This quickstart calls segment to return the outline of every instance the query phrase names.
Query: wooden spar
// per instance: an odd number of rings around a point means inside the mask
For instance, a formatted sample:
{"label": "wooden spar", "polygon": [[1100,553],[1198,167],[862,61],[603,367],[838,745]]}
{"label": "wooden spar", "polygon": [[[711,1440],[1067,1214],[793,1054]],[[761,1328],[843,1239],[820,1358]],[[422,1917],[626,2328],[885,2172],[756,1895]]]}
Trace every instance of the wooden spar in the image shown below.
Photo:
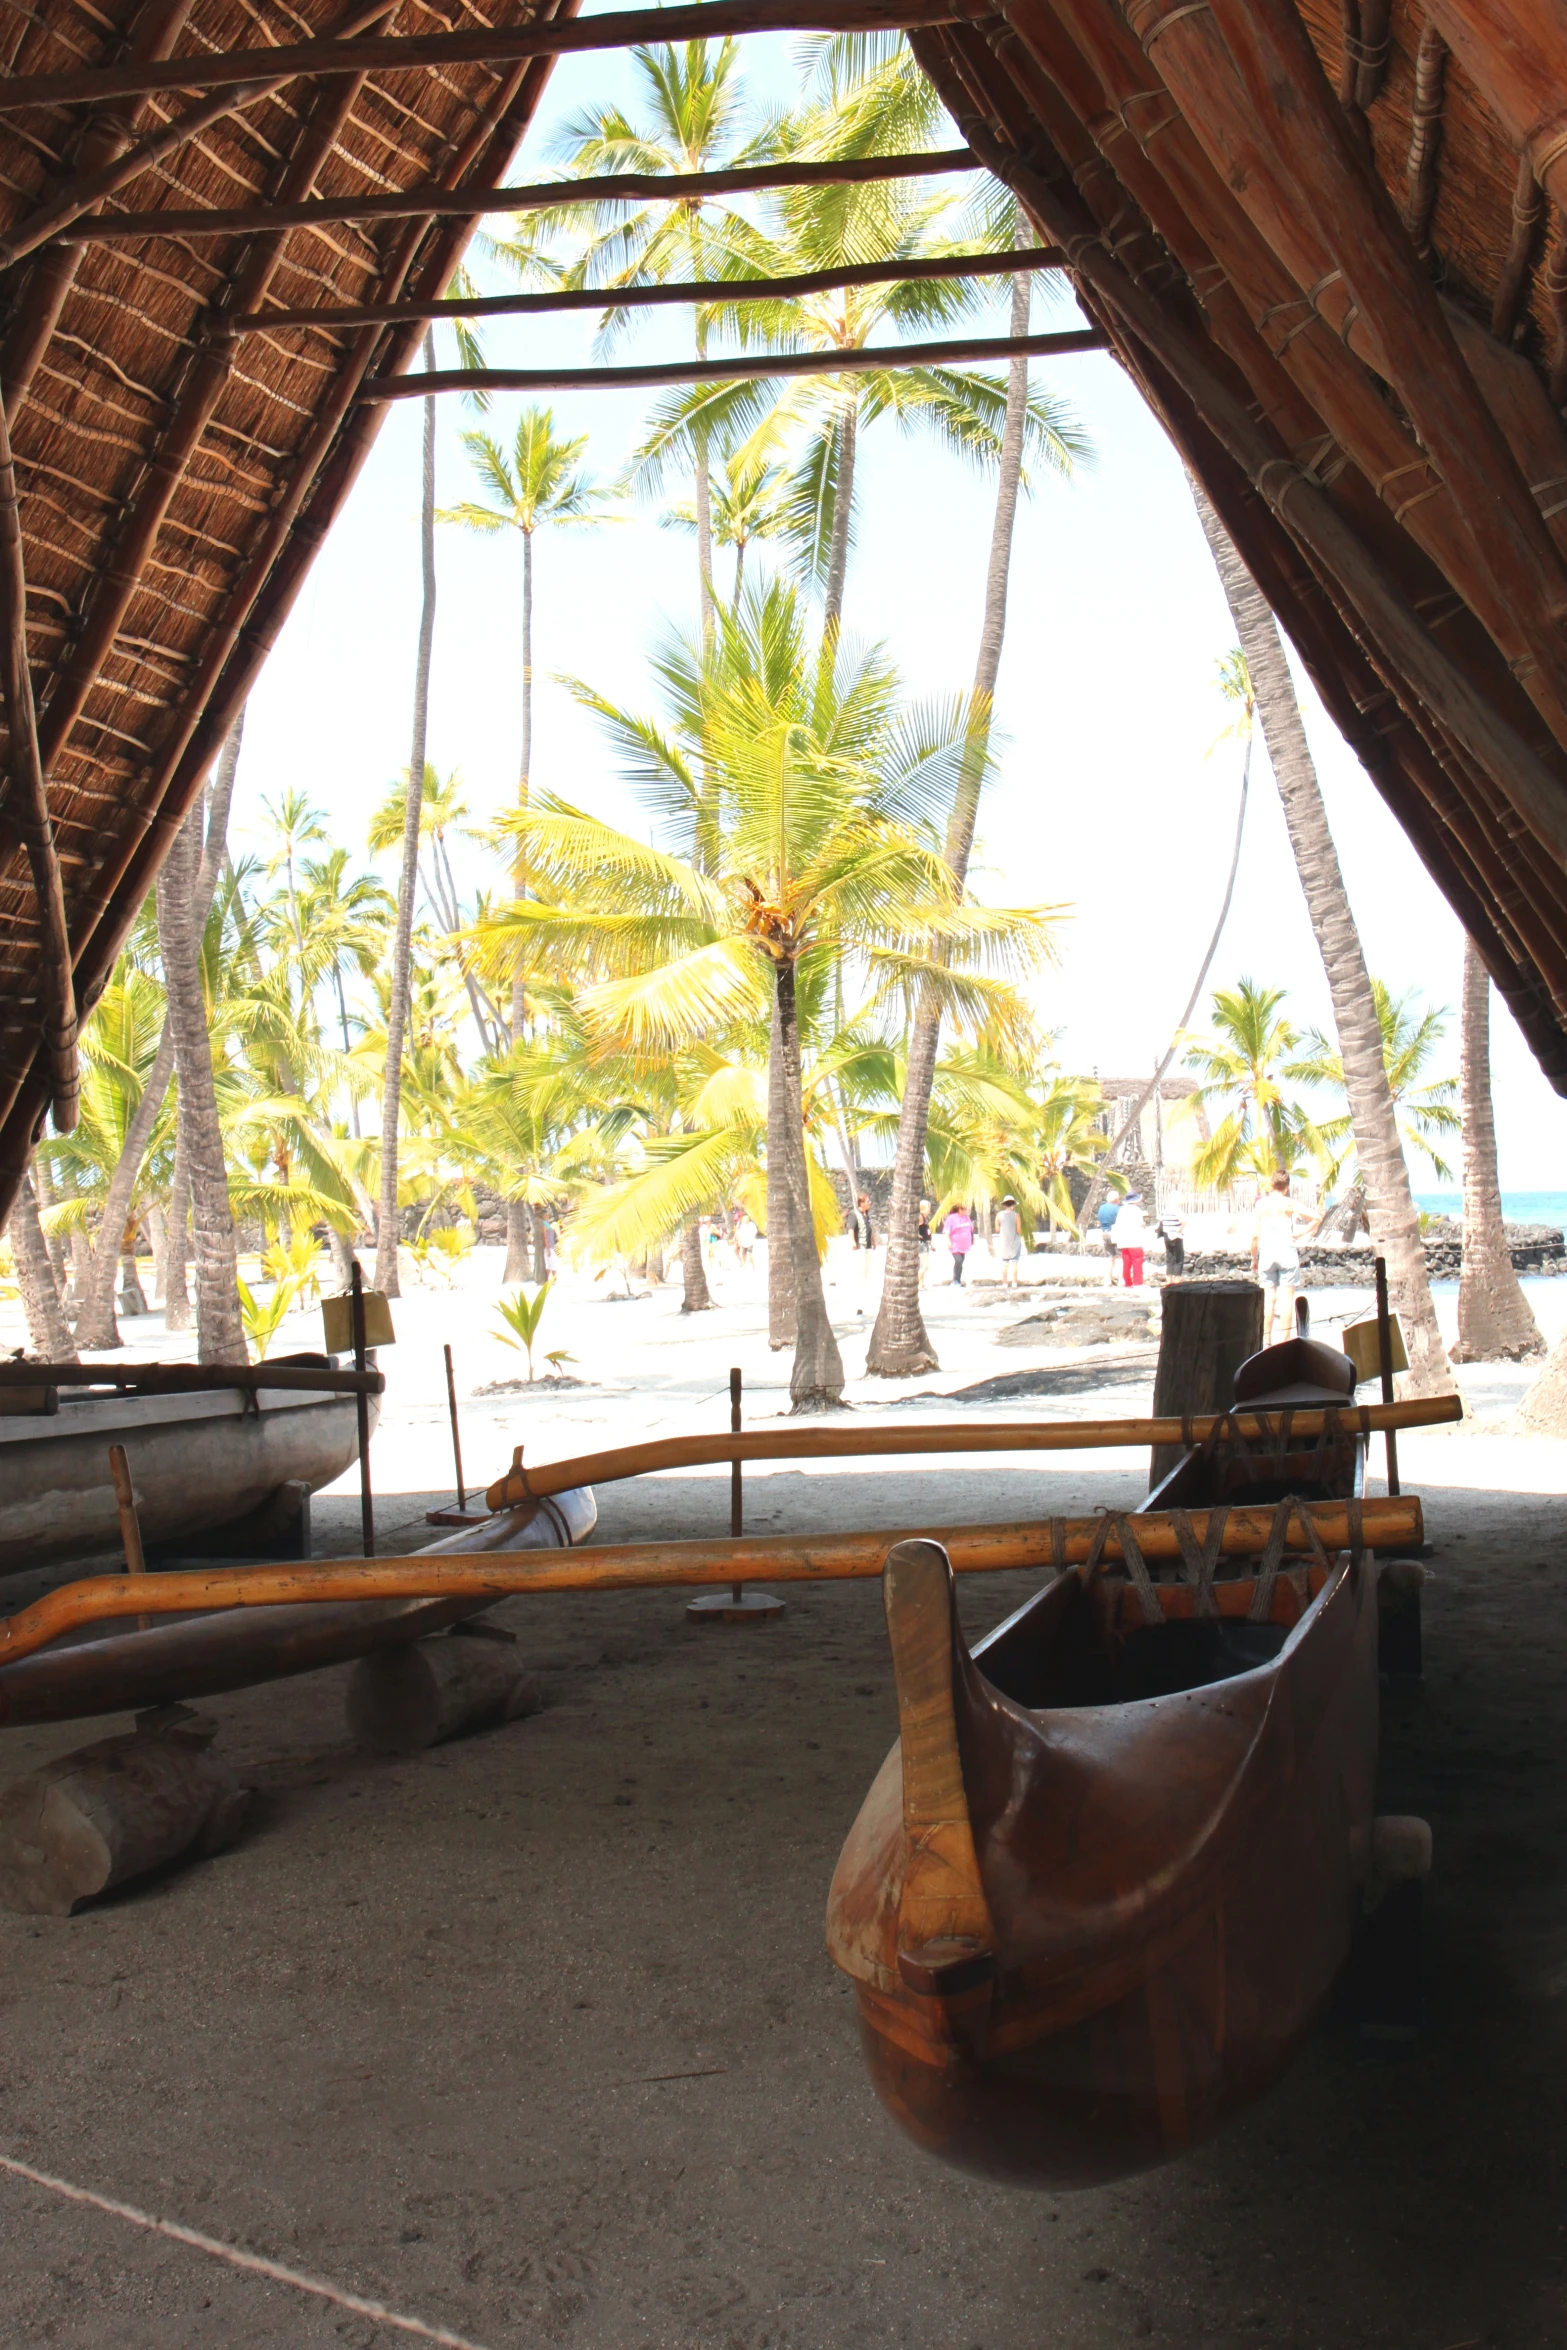
{"label": "wooden spar", "polygon": [[733,356],[710,360],[614,368],[445,370],[415,377],[370,379],[361,395],[367,400],[390,401],[450,392],[593,390],[877,372],[915,367],[942,367],[968,361],[1007,361],[1021,356],[1060,357],[1105,349],[1108,339],[1096,329],[1012,338],[961,338],[940,342],[817,352]]}
{"label": "wooden spar", "polygon": [[694,174],[629,173],[501,187],[479,195],[415,185],[388,195],[336,197],[223,209],[175,209],[101,215],[60,233],[61,243],[124,242],[154,236],[262,233],[419,216],[463,218],[569,207],[588,202],[701,202],[716,196],[788,189],[866,184],[973,172],[979,167],[966,147],[882,156],[742,166]]}
{"label": "wooden spar", "polygon": [[69,1133],[77,1124],[80,1084],[77,1045],[78,1021],[67,917],[40,750],[27,641],[27,595],[18,496],[8,428],[0,402],[0,642],[8,733],[8,760],[14,816],[26,847],[37,907],[45,1037],[54,1123],[58,1133]]}
{"label": "wooden spar", "polygon": [[[0,269],[11,266],[170,153],[246,103],[273,93],[282,83],[274,78],[224,90],[182,111],[140,139],[105,158],[85,143],[82,162],[98,166],[83,169],[50,194],[45,203],[0,237]],[[345,38],[364,30],[388,13],[387,0],[358,1],[333,25],[327,38]],[[6,382],[8,403],[16,396],[11,368],[17,327],[13,325],[6,338]],[[57,299],[62,302],[76,265],[73,259],[65,268]],[[29,283],[23,317],[35,308],[34,283]]]}
{"label": "wooden spar", "polygon": [[1544,197],[1528,155],[1521,157],[1511,205],[1511,231],[1508,250],[1493,306],[1491,326],[1492,335],[1504,343],[1511,341],[1526,287],[1534,237],[1544,210]]}
{"label": "wooden spar", "polygon": [[[1248,1438],[1265,1439],[1287,1427],[1292,1435],[1316,1437],[1325,1422],[1321,1407],[1123,1419],[969,1423],[937,1422],[914,1427],[805,1427],[660,1439],[524,1469],[519,1451],[510,1471],[487,1488],[486,1501],[491,1510],[585,1486],[598,1485],[665,1470],[752,1461],[1018,1451],[1059,1451],[1201,1444],[1216,1433],[1238,1427]],[[1457,1394],[1371,1406],[1349,1404],[1327,1415],[1333,1423],[1362,1436],[1382,1429],[1443,1425],[1463,1418],[1462,1400]]]}
{"label": "wooden spar", "polygon": [[[201,91],[231,88],[254,80],[402,72],[410,69],[503,64],[631,47],[779,32],[865,32],[962,21],[970,0],[815,0],[694,0],[694,4],[614,12],[529,26],[388,39],[338,39],[184,56],[165,62],[135,61],[50,74],[12,75],[0,83],[0,111],[101,102],[177,90]],[[982,13],[984,0],[971,2]]]}
{"label": "wooden spar", "polygon": [[[477,1597],[495,1601],[514,1595],[773,1581],[836,1581],[879,1577],[889,1548],[921,1530],[895,1529],[816,1538],[791,1536],[586,1547],[568,1552],[423,1553],[372,1560],[164,1571],[127,1593],[125,1577],[105,1574],[60,1587],[0,1622],[0,1666],[34,1653],[84,1625],[145,1611],[167,1615],[311,1602]],[[1097,1518],[925,1529],[939,1537],[960,1574],[1047,1568],[1056,1563],[1082,1565],[1099,1539],[1103,1558],[1122,1563],[1121,1540]],[[1326,1550],[1406,1548],[1424,1538],[1420,1498],[1408,1496],[1310,1504],[1308,1513]],[[1273,1507],[1235,1507],[1227,1512],[1222,1555],[1248,1558],[1265,1552],[1275,1515]],[[1148,1513],[1127,1519],[1143,1559],[1161,1563],[1184,1556],[1174,1522],[1164,1513]],[[1289,1545],[1306,1549],[1310,1542],[1297,1509],[1290,1521]],[[1192,1532],[1200,1545],[1208,1537],[1208,1512],[1193,1511]]]}
{"label": "wooden spar", "polygon": [[1439,30],[1428,20],[1422,28],[1416,61],[1404,218],[1415,248],[1423,255],[1429,252],[1431,219],[1435,207],[1448,48]]}
{"label": "wooden spar", "polygon": [[57,1387],[108,1388],[139,1394],[169,1394],[231,1390],[254,1392],[266,1390],[382,1394],[386,1377],[378,1371],[357,1371],[288,1363],[247,1365],[158,1364],[46,1364],[0,1361],[0,1389],[37,1386],[40,1382]]}
{"label": "wooden spar", "polygon": [[1063,257],[1052,247],[1036,246],[988,253],[866,263],[775,278],[675,282],[640,286],[601,286],[533,294],[465,297],[352,306],[262,310],[216,321],[213,332],[226,338],[290,328],[344,329],[417,320],[427,322],[582,311],[603,311],[800,298],[847,287],[1013,275],[1059,268]]}

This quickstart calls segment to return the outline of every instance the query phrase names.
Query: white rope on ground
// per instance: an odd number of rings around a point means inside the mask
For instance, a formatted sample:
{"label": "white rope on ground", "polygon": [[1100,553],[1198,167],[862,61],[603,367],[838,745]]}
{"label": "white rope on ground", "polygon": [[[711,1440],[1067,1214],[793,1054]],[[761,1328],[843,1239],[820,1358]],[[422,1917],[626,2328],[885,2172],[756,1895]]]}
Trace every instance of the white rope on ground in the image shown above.
{"label": "white rope on ground", "polygon": [[63,2197],[191,2247],[243,2271],[253,2273],[323,2299],[343,2309],[453,2350],[481,2350],[481,2346],[451,2331],[396,2312],[378,2302],[344,2291],[329,2283],[221,2241],[185,2225],[149,2214],[130,2204],[84,2189],[14,2158],[0,2155],[0,2169]]}

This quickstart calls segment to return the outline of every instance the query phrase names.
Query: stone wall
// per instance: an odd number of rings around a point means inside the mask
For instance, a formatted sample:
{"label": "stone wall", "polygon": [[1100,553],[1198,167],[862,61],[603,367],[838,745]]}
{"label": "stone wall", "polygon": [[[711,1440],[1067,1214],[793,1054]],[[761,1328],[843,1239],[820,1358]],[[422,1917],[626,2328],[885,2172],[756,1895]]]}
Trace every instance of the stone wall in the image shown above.
{"label": "stone wall", "polygon": [[[1306,1244],[1300,1248],[1301,1269],[1296,1286],[1304,1288],[1374,1287],[1374,1254],[1369,1246],[1342,1248]],[[1567,1249],[1562,1232],[1546,1226],[1509,1224],[1505,1227],[1515,1270],[1522,1275],[1555,1276],[1567,1273]],[[1461,1236],[1457,1227],[1451,1224],[1426,1236],[1425,1250],[1428,1279],[1457,1281],[1461,1271]],[[1188,1252],[1185,1271],[1191,1276],[1206,1277],[1245,1275],[1251,1267],[1247,1252]]]}

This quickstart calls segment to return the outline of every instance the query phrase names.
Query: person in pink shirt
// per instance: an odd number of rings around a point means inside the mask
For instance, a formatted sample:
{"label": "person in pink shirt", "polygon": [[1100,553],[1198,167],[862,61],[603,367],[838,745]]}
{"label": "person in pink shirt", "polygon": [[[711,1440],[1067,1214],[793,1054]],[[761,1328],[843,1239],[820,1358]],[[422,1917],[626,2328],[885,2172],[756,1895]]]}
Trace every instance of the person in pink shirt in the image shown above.
{"label": "person in pink shirt", "polygon": [[953,1260],[953,1285],[962,1285],[965,1260],[973,1247],[975,1230],[972,1218],[967,1208],[960,1205],[949,1211],[944,1224],[944,1232]]}

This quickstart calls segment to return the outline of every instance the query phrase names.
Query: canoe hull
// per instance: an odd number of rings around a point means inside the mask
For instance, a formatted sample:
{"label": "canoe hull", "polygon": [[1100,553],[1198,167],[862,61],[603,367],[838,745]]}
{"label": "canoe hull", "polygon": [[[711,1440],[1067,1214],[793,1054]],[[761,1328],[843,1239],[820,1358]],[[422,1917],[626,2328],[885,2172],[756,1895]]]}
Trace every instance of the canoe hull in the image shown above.
{"label": "canoe hull", "polygon": [[[300,1482],[317,1492],[357,1460],[357,1408],[353,1396],[262,1390],[254,1400],[233,1392],[63,1401],[54,1417],[0,1421],[0,1575],[118,1551],[121,1539],[108,1453],[115,1441],[126,1450],[145,1544],[186,1539],[247,1517],[287,1483]],[[381,1399],[369,1399],[373,1429]]]}

